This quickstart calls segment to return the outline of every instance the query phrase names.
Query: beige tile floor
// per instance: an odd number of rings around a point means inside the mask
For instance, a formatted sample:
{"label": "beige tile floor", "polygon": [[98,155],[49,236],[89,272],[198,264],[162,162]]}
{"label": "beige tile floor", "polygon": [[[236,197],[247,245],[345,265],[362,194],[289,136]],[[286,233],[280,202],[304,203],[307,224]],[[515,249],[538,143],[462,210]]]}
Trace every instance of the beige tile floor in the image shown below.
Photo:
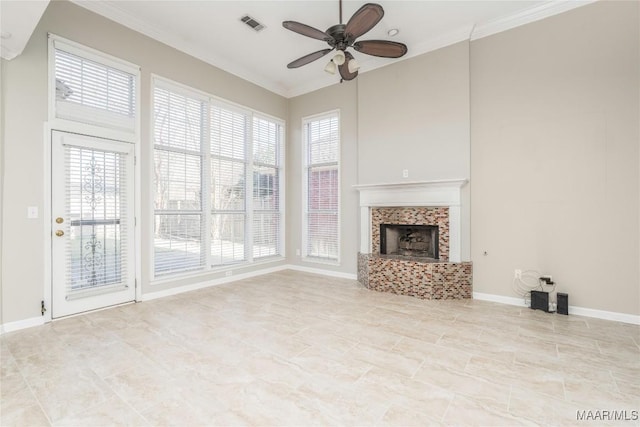
{"label": "beige tile floor", "polygon": [[640,326],[574,316],[565,316],[479,301],[429,301],[369,291],[352,281],[286,271],[179,295],[92,313],[1,336],[1,426],[180,425],[184,426],[227,425],[359,425],[630,425],[638,425],[638,421],[577,421],[576,411],[618,411],[629,419],[640,409]]}

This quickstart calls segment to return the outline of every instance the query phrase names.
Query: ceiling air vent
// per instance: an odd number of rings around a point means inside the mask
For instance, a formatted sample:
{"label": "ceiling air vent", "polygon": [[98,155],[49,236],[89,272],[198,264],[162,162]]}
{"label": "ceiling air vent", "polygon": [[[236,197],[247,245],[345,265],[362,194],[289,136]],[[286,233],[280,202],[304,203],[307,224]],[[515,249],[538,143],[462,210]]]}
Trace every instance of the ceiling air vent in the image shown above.
{"label": "ceiling air vent", "polygon": [[248,15],[245,15],[239,19],[243,22],[248,26],[257,32],[258,32],[265,28],[265,26],[257,21],[253,18]]}

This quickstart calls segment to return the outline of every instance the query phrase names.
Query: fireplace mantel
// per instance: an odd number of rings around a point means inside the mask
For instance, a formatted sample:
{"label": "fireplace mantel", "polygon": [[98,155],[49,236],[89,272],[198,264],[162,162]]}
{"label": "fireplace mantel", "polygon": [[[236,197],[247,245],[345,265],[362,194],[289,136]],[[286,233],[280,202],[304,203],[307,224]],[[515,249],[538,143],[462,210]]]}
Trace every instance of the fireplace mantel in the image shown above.
{"label": "fireplace mantel", "polygon": [[361,239],[360,252],[366,254],[372,253],[371,242],[371,221],[370,208],[375,207],[435,207],[444,206],[449,207],[449,231],[450,235],[449,262],[461,262],[461,217],[460,213],[461,189],[469,180],[463,179],[455,180],[417,181],[390,183],[355,185],[354,188],[360,192],[361,222]]}

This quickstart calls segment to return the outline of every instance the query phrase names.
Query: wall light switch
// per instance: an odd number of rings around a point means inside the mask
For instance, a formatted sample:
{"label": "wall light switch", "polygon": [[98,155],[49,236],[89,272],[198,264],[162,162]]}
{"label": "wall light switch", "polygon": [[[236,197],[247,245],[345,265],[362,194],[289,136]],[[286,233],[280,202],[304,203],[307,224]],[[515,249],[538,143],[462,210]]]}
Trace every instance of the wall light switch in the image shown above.
{"label": "wall light switch", "polygon": [[404,178],[408,178],[409,176],[409,170],[407,169],[403,169],[402,173],[402,177]]}
{"label": "wall light switch", "polygon": [[37,219],[38,217],[38,207],[36,206],[29,206],[27,210],[27,218],[30,219]]}

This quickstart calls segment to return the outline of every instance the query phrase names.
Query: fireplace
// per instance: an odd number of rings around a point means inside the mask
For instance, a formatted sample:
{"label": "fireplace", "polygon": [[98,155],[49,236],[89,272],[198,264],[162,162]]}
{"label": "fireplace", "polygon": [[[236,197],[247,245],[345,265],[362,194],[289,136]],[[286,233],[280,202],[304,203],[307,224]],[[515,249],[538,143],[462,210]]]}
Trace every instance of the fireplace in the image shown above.
{"label": "fireplace", "polygon": [[439,227],[435,225],[395,224],[380,224],[380,254],[419,258],[437,260],[439,257]]}
{"label": "fireplace", "polygon": [[463,261],[463,233],[468,232],[468,227],[463,227],[461,189],[468,180],[444,180],[439,181],[390,183],[386,184],[368,184],[355,186],[360,193],[361,221],[361,243],[358,255],[358,281],[368,289],[427,299],[463,299],[472,297],[472,262]]}

